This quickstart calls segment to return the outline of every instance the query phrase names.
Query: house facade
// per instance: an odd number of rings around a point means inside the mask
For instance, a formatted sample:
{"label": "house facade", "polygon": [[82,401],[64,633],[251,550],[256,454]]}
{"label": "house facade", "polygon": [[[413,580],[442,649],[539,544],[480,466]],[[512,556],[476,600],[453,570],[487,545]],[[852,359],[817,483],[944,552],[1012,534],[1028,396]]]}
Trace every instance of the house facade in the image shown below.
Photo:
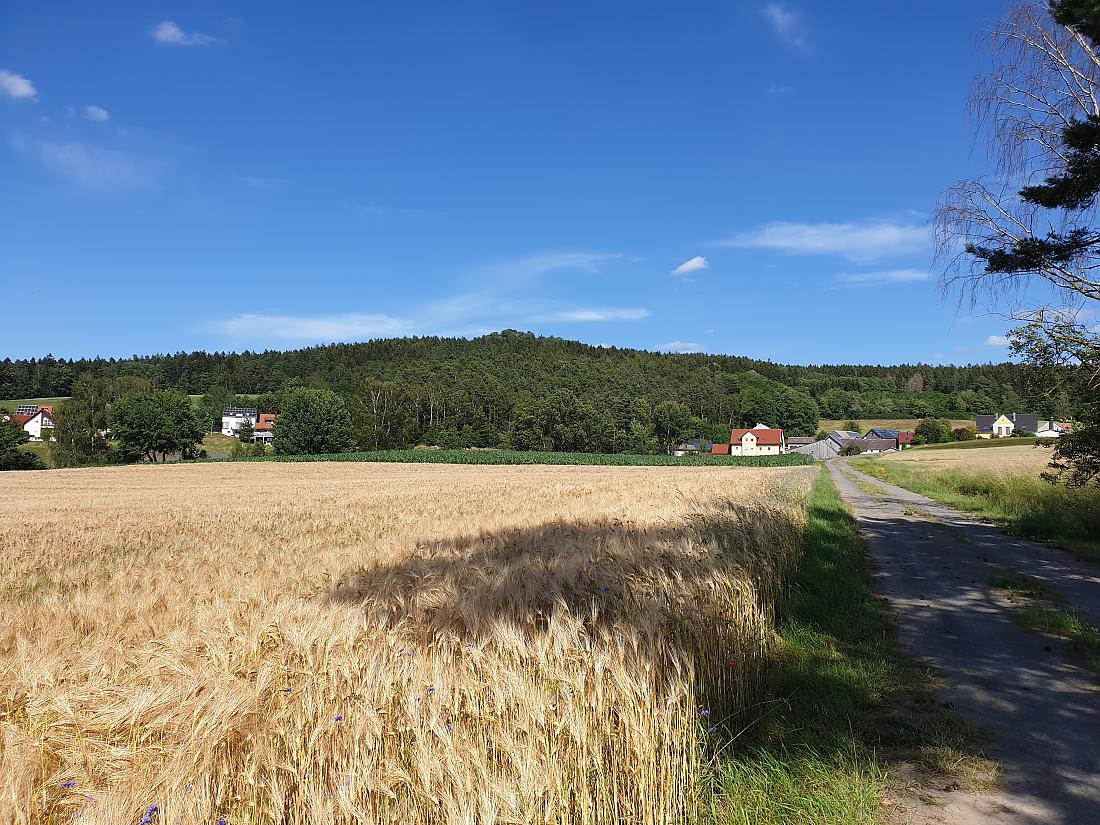
{"label": "house facade", "polygon": [[223,435],[237,437],[241,426],[247,419],[255,427],[259,421],[259,410],[254,408],[227,407],[223,409],[221,431]]}
{"label": "house facade", "polygon": [[780,428],[771,428],[763,424],[758,423],[755,427],[748,429],[735,429],[731,430],[730,449],[730,455],[745,456],[770,455],[778,455],[785,451],[784,431]]}
{"label": "house facade", "polygon": [[273,444],[274,438],[274,427],[277,414],[265,413],[260,413],[258,419],[254,426],[254,435],[253,439],[254,443],[259,443],[267,445]]}
{"label": "house facade", "polygon": [[1008,413],[1010,414],[984,415],[975,416],[975,425],[978,438],[983,439],[1010,437],[1017,431],[1035,434],[1039,429],[1037,414]]}

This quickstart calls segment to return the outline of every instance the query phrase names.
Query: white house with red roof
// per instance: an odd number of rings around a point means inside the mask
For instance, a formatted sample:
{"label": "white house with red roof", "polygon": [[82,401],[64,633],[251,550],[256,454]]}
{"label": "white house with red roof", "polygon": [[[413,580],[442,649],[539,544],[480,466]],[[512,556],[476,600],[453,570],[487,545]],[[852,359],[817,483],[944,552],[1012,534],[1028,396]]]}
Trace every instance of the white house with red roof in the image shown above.
{"label": "white house with red roof", "polygon": [[754,428],[735,429],[731,431],[729,454],[737,456],[778,455],[785,452],[785,441],[783,428],[773,428],[758,422]]}
{"label": "white house with red roof", "polygon": [[254,443],[273,444],[274,438],[273,428],[278,414],[264,413],[259,413],[257,422],[254,426],[254,435],[253,439]]}
{"label": "white house with red roof", "polygon": [[[55,425],[52,406],[45,406],[29,405],[35,407],[33,411],[18,412],[10,417],[28,433],[31,441],[39,442],[43,440],[43,430],[51,430]],[[27,409],[21,405],[20,410]]]}

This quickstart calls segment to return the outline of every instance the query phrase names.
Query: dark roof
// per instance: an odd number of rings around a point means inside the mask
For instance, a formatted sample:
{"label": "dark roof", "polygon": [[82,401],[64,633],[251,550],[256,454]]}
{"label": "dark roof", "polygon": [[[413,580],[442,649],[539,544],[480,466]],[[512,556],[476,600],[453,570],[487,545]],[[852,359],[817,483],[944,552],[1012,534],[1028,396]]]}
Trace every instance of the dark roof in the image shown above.
{"label": "dark roof", "polygon": [[870,437],[892,439],[897,439],[901,435],[899,431],[894,429],[872,428],[867,432],[866,437]]}
{"label": "dark roof", "polygon": [[874,438],[862,437],[860,438],[846,439],[842,447],[853,445],[857,446],[861,452],[865,452],[889,450],[893,450],[897,448],[897,443],[895,439]]}
{"label": "dark roof", "polygon": [[226,407],[223,410],[222,416],[248,416],[254,418],[258,418],[259,412],[257,408]]}
{"label": "dark roof", "polygon": [[1028,414],[1014,413],[1008,416],[1013,422],[1016,429],[1034,433],[1038,430],[1038,422],[1036,414]]}
{"label": "dark roof", "polygon": [[842,446],[849,440],[858,439],[861,437],[860,433],[853,431],[838,431],[830,432],[828,438],[836,442]]}
{"label": "dark roof", "polygon": [[993,424],[998,416],[994,415],[977,415],[975,419],[976,428],[978,432],[992,432]]}
{"label": "dark roof", "polygon": [[791,436],[786,438],[788,446],[802,446],[813,443],[815,440],[811,437],[803,437]]}

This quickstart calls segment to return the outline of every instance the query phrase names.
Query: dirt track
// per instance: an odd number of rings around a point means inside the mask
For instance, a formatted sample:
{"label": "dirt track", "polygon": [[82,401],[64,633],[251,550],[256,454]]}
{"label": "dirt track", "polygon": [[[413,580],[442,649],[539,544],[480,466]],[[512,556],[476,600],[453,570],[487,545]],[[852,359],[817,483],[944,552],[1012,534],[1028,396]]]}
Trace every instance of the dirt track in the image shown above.
{"label": "dirt track", "polygon": [[993,735],[986,754],[1002,763],[1001,786],[992,793],[932,792],[938,803],[909,805],[907,822],[920,823],[1081,825],[1100,822],[1100,688],[1096,677],[1082,668],[1063,644],[1024,629],[1013,618],[1010,604],[991,584],[1007,567],[1041,580],[1094,624],[1100,624],[1100,570],[1058,551],[1010,536],[916,494],[863,476],[842,461],[831,461],[828,467],[867,539],[879,589],[898,619],[901,641],[938,671],[946,685],[940,695],[973,723]]}

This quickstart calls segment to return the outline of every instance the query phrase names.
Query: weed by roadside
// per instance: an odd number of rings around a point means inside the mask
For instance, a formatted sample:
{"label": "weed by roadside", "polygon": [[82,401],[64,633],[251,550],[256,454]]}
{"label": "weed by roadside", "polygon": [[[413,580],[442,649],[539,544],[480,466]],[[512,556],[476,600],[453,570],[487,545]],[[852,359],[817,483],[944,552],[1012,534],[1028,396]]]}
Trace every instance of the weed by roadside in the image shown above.
{"label": "weed by roadside", "polygon": [[1100,630],[1075,611],[1065,606],[1053,590],[1038,580],[1007,567],[1005,573],[993,580],[993,586],[1002,591],[1016,606],[1016,618],[1024,626],[1033,631],[1063,640],[1068,643],[1069,650],[1079,657],[1091,670],[1100,675]]}

